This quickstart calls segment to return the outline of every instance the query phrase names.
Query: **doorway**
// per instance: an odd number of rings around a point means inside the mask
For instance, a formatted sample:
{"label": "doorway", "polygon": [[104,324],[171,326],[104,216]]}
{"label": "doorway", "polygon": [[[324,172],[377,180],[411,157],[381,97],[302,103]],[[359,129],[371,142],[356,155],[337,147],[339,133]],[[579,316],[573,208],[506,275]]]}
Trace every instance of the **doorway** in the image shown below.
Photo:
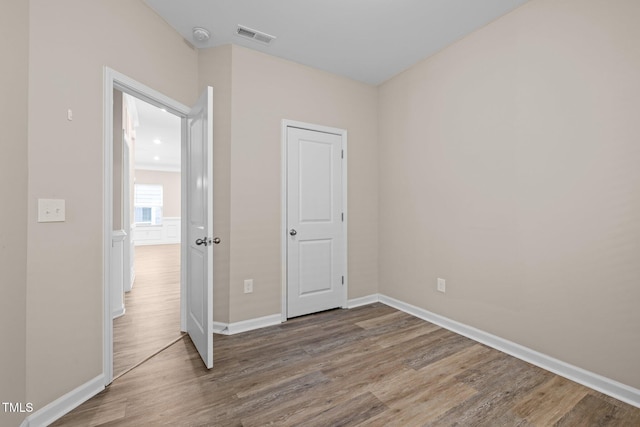
{"label": "doorway", "polygon": [[120,228],[123,236],[123,263],[124,287],[123,308],[113,320],[113,369],[115,379],[182,337],[180,321],[180,288],[181,266],[180,260],[181,186],[181,118],[134,96],[114,90],[114,219],[114,229]]}
{"label": "doorway", "polygon": [[[212,368],[213,354],[212,292],[213,286],[213,253],[210,243],[219,243],[220,239],[212,238],[212,156],[213,133],[212,100],[212,87],[207,87],[194,107],[190,108],[124,75],[105,66],[103,93],[104,106],[103,127],[103,277],[103,375],[105,386],[113,382],[113,318],[123,294],[119,289],[124,289],[122,276],[126,275],[121,266],[123,259],[114,248],[114,242],[122,240],[114,230],[114,146],[113,141],[114,127],[113,106],[115,89],[140,99],[179,117],[181,121],[181,217],[180,236],[180,330],[186,331],[199,352],[207,368]],[[199,239],[195,239],[186,223],[196,223],[195,218],[207,219],[197,227]],[[199,251],[185,250],[194,246],[205,246]],[[200,322],[193,323],[193,318],[197,318]],[[116,284],[119,280],[121,288]]]}
{"label": "doorway", "polygon": [[282,235],[283,261],[283,319],[294,317],[335,308],[347,306],[347,187],[346,150],[347,134],[345,130],[285,120],[282,127],[283,177]]}

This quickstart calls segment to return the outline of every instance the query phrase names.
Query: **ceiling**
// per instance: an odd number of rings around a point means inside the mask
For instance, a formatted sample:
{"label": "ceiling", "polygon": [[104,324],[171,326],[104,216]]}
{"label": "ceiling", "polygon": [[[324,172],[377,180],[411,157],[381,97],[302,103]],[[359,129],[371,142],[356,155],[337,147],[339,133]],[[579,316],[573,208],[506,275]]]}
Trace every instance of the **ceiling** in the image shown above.
{"label": "ceiling", "polygon": [[135,148],[135,168],[140,169],[145,169],[167,171],[180,171],[181,159],[181,118],[139,99],[132,97],[137,113],[137,120]]}
{"label": "ceiling", "polygon": [[[143,0],[191,43],[200,49],[232,43],[374,85],[381,83],[529,0],[272,0]],[[180,118],[135,98],[139,124],[136,134],[135,162],[137,168],[173,171],[180,171]],[[275,36],[274,40],[269,46],[239,37],[236,33],[238,24]],[[204,27],[210,31],[211,39],[206,42],[197,42],[192,35],[192,27]]]}
{"label": "ceiling", "polygon": [[[233,43],[370,84],[377,85],[526,2],[525,0],[287,0],[144,0],[187,40],[198,48],[204,48]],[[269,46],[242,38],[236,34],[238,24],[277,37]],[[192,27],[203,27],[209,30],[212,36],[208,42],[196,42],[192,35]]]}

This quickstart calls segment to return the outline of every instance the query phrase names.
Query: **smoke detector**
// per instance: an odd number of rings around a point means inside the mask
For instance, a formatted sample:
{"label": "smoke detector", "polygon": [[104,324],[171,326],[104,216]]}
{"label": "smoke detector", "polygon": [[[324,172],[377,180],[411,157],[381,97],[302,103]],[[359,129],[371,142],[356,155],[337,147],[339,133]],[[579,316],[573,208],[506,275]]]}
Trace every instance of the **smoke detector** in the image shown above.
{"label": "smoke detector", "polygon": [[236,32],[238,36],[258,42],[266,45],[270,45],[272,41],[276,39],[276,37],[244,26],[238,25]]}
{"label": "smoke detector", "polygon": [[200,27],[194,27],[192,31],[193,31],[193,37],[195,41],[200,42],[205,42],[209,40],[210,38],[210,33],[207,29]]}

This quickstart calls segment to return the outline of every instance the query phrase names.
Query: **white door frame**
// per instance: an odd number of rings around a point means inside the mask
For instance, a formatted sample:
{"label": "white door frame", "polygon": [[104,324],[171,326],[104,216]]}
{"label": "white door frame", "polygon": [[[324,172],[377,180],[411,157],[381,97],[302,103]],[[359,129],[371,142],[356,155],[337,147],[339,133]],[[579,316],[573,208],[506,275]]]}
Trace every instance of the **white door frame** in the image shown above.
{"label": "white door frame", "polygon": [[287,177],[288,171],[287,148],[287,129],[291,127],[333,134],[341,136],[343,153],[342,172],[342,201],[344,216],[344,220],[342,223],[343,240],[344,244],[343,252],[344,260],[344,282],[342,300],[342,308],[347,308],[348,294],[348,239],[347,226],[348,222],[347,199],[347,158],[347,131],[342,129],[296,121],[284,119],[281,125],[281,163],[282,167],[281,172],[281,276],[282,280],[281,303],[281,318],[282,322],[287,322],[287,306],[288,276],[287,261],[288,251],[287,196]]}
{"label": "white door frame", "polygon": [[[186,117],[190,108],[135,80],[108,67],[104,67],[103,102],[103,239],[103,301],[104,305],[103,314],[103,373],[105,386],[111,383],[113,379],[113,320],[111,314],[111,276],[110,272],[111,258],[111,244],[113,228],[113,90],[116,89],[164,109],[182,118],[182,177],[186,172],[185,142],[186,138]],[[181,271],[181,330],[186,330],[186,291],[183,268]],[[181,265],[185,265],[184,261],[186,256],[185,245],[181,245]],[[182,194],[186,194],[186,180],[181,178],[181,188]],[[184,218],[187,206],[182,196],[182,214]],[[185,229],[185,222],[181,220],[182,226],[182,236],[186,236]]]}
{"label": "white door frame", "polygon": [[130,291],[132,283],[131,270],[132,266],[131,247],[133,236],[131,230],[131,220],[130,216],[131,200],[130,188],[131,182],[130,170],[131,166],[131,158],[130,154],[131,148],[129,140],[123,134],[122,163],[122,228],[125,232],[127,236],[125,240],[126,244],[123,247],[123,270],[124,274],[123,285],[124,292]]}

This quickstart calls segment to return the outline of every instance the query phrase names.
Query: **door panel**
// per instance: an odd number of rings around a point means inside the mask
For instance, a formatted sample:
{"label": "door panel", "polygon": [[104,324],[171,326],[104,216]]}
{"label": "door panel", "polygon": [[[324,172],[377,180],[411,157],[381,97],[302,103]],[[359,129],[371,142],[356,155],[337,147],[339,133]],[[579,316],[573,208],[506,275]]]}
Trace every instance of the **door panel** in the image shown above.
{"label": "door panel", "polygon": [[333,270],[333,244],[332,239],[326,239],[322,240],[303,241],[298,244],[299,257],[299,264],[298,268],[300,272],[299,283],[299,297],[305,297],[320,292],[331,292],[335,285],[332,280]]}
{"label": "door panel", "polygon": [[[189,301],[191,301],[189,313],[192,321],[197,328],[198,331],[202,331],[204,333],[205,328],[204,323],[204,305],[196,303],[204,300],[203,290],[203,286],[189,286]],[[201,283],[205,281],[204,274],[206,271],[206,260],[200,251],[189,248],[190,254],[190,270],[189,272],[191,280],[195,283]]]}
{"label": "door panel", "polygon": [[210,246],[210,238],[212,231],[213,214],[212,203],[213,199],[212,184],[212,114],[212,88],[208,87],[193,108],[187,118],[187,207],[187,232],[183,244],[187,245],[187,293],[187,331],[208,369],[213,366],[213,333],[212,328],[213,286],[213,252]]}
{"label": "door panel", "polygon": [[293,317],[343,306],[344,244],[342,217],[342,137],[339,135],[290,127],[287,130],[287,222],[288,226],[287,261],[287,317]]}
{"label": "door panel", "polygon": [[299,219],[300,223],[327,222],[332,221],[332,204],[333,156],[334,145],[318,141],[299,140],[299,158]]}

